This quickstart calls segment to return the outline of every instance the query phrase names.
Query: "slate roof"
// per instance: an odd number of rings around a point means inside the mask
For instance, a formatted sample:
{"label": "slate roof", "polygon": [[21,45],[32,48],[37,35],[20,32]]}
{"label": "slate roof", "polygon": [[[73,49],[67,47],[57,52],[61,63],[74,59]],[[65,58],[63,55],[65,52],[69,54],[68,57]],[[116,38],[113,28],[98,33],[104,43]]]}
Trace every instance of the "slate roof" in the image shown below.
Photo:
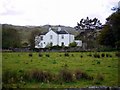
{"label": "slate roof", "polygon": [[60,30],[62,31],[56,31],[57,34],[68,34],[68,32],[64,30]]}
{"label": "slate roof", "polygon": [[[69,33],[65,30],[63,30],[63,29],[59,31],[56,29],[51,29],[57,34],[71,34]],[[42,32],[41,35],[44,35],[50,31],[46,32]]]}

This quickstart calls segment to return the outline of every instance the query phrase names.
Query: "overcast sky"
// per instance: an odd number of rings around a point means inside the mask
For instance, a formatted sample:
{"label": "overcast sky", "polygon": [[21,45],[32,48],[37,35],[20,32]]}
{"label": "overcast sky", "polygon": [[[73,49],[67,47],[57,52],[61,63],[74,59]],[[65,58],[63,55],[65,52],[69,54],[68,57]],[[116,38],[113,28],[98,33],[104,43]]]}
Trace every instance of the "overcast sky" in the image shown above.
{"label": "overcast sky", "polygon": [[77,21],[78,23],[82,18],[86,18],[87,16],[91,18],[91,19],[95,17],[99,19],[103,24],[105,23],[105,19],[114,11],[111,11],[111,9],[113,6],[117,6],[119,0],[0,0],[0,23],[4,24],[4,23],[16,25],[36,25],[36,26],[48,24],[53,25],[60,25],[71,26],[73,27],[77,25]]}

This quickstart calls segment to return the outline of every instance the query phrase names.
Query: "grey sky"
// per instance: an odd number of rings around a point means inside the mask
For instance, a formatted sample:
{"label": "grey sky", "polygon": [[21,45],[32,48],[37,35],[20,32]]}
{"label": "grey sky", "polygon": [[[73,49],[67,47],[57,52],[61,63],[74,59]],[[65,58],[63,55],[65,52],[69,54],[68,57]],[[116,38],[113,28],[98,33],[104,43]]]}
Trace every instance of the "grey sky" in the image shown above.
{"label": "grey sky", "polygon": [[103,24],[105,23],[105,19],[114,11],[111,11],[111,9],[113,6],[117,6],[119,0],[0,0],[0,23],[5,23],[17,25],[46,25],[44,24],[58,25],[75,26],[77,22],[79,22],[81,18],[86,18],[87,16],[91,18],[93,18],[95,17],[100,19]]}

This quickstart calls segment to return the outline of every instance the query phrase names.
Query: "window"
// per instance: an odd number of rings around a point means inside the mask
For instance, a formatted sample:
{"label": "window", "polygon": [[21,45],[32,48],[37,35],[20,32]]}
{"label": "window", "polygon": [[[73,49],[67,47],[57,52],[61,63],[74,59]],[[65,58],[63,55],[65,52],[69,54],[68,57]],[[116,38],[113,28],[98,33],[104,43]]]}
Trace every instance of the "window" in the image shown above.
{"label": "window", "polygon": [[45,45],[45,42],[44,43]]}
{"label": "window", "polygon": [[64,46],[64,42],[63,43],[62,41],[61,46]]}
{"label": "window", "polygon": [[53,45],[53,43],[51,41],[50,44],[51,48]]}
{"label": "window", "polygon": [[61,38],[64,39],[64,35],[63,34]]}
{"label": "window", "polygon": [[41,40],[43,40],[43,36],[41,36]]}
{"label": "window", "polygon": [[53,38],[51,34],[50,37],[51,40]]}
{"label": "window", "polygon": [[43,47],[43,44],[41,42],[41,47]]}

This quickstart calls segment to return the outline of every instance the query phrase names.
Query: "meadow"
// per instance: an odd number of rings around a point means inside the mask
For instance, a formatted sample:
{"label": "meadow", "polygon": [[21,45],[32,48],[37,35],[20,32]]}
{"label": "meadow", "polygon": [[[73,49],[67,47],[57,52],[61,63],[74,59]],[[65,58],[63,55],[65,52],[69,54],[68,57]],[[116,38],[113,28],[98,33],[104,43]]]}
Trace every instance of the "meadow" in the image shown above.
{"label": "meadow", "polygon": [[118,86],[118,60],[119,60],[115,53],[117,52],[67,52],[69,53],[61,52],[40,52],[42,53],[36,52],[3,52],[2,55],[2,73],[3,83],[3,87],[22,88],[80,88],[92,86]]}

